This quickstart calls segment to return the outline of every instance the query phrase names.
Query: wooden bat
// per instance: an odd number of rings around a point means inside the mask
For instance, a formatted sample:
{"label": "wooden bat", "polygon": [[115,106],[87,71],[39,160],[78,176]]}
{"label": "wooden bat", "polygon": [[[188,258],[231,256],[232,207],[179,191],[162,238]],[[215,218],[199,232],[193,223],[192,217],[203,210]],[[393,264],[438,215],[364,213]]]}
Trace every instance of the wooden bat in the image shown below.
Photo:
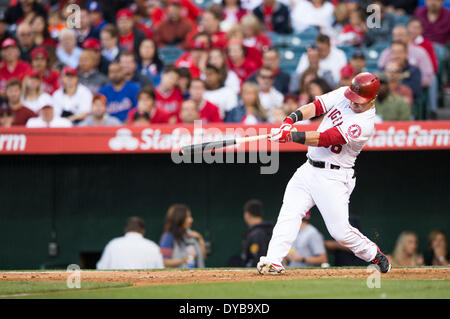
{"label": "wooden bat", "polygon": [[[210,142],[188,145],[181,148],[181,153],[184,154],[194,153],[207,151],[211,151],[230,146],[259,140],[266,139],[271,136],[274,131],[279,129],[277,128],[272,128],[270,134],[266,134],[253,136],[243,137],[237,137],[233,139],[230,139]],[[290,131],[297,131],[295,127]]]}

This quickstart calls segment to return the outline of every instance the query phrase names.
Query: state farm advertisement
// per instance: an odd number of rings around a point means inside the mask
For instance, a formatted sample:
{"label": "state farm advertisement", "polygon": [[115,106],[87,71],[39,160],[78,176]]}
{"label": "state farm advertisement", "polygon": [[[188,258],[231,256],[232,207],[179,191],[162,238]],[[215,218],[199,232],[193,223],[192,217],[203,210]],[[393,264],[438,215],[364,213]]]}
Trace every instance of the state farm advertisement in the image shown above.
{"label": "state farm advertisement", "polygon": [[[148,127],[136,126],[106,127],[43,128],[38,129],[16,128],[0,128],[0,154],[84,154],[117,153],[170,153],[178,150],[185,145],[230,139],[241,137],[268,134],[271,128],[278,128],[275,124],[264,124],[253,126],[233,125],[228,123],[211,125],[203,125],[199,123],[192,125],[153,125]],[[363,149],[369,151],[410,150],[429,150],[450,149],[450,121],[419,121],[415,122],[387,122],[376,125],[374,135]],[[251,152],[263,149],[285,152],[294,151],[306,151],[306,146],[294,143],[274,144],[264,139],[259,141],[228,147],[238,152]],[[311,131],[317,129],[317,124],[295,125],[298,131]]]}

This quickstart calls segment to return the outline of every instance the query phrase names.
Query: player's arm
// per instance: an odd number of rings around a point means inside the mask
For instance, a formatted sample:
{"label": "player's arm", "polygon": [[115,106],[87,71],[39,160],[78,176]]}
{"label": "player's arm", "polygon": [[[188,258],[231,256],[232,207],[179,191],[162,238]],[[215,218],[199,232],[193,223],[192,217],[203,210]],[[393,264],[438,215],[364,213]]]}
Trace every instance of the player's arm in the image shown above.
{"label": "player's arm", "polygon": [[290,132],[291,137],[291,141],[309,146],[324,147],[328,147],[332,145],[341,145],[346,144],[346,141],[337,127],[333,127],[323,132],[312,131],[302,132]]}

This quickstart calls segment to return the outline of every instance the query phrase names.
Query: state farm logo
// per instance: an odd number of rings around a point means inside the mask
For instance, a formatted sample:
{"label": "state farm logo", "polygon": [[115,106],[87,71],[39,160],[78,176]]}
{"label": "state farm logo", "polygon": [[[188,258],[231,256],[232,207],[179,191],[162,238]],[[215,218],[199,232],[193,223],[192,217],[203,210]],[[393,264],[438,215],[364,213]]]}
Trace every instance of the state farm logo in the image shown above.
{"label": "state farm logo", "polygon": [[358,138],[361,134],[361,129],[359,125],[355,124],[352,124],[348,129],[348,134],[353,138]]}
{"label": "state farm logo", "polygon": [[24,134],[0,134],[0,151],[24,151],[26,147],[27,141],[26,135]]}
{"label": "state farm logo", "polygon": [[131,130],[125,128],[121,128],[116,132],[116,136],[115,137],[110,139],[109,142],[109,146],[112,150],[119,151],[123,149],[128,150],[135,150],[137,149],[139,145],[139,141],[137,138],[133,137],[132,132]]}

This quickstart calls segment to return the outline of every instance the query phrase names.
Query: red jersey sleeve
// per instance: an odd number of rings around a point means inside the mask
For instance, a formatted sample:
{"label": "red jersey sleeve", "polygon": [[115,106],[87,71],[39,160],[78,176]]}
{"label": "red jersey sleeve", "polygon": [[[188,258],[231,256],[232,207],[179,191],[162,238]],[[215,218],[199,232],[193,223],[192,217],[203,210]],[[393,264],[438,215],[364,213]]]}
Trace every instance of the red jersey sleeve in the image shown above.
{"label": "red jersey sleeve", "polygon": [[346,141],[337,127],[334,127],[320,133],[318,146],[323,147],[328,147],[332,145],[342,145],[347,143]]}

